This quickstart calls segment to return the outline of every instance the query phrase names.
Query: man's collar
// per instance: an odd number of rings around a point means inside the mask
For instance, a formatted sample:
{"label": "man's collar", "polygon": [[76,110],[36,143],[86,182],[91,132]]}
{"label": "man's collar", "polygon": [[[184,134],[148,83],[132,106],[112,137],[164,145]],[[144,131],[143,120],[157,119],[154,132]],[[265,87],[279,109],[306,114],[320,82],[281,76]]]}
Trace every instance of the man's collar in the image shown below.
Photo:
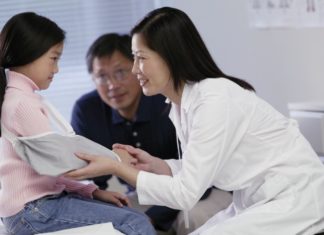
{"label": "man's collar", "polygon": [[140,100],[138,108],[136,112],[134,120],[128,120],[121,116],[117,110],[113,109],[112,110],[112,120],[113,124],[117,124],[129,121],[134,123],[139,122],[145,122],[149,121],[151,116],[150,114],[150,110],[152,107],[152,102],[150,98],[142,94]]}

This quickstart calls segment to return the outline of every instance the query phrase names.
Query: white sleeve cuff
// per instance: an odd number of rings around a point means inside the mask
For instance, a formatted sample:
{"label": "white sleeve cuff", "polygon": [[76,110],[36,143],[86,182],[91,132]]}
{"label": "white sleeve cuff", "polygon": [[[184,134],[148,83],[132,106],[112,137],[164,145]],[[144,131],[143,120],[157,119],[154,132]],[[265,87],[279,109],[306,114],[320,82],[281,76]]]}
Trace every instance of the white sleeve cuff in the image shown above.
{"label": "white sleeve cuff", "polygon": [[165,161],[169,166],[171,170],[173,176],[177,174],[180,171],[181,167],[181,160],[175,159],[167,159],[169,160],[165,160]]}

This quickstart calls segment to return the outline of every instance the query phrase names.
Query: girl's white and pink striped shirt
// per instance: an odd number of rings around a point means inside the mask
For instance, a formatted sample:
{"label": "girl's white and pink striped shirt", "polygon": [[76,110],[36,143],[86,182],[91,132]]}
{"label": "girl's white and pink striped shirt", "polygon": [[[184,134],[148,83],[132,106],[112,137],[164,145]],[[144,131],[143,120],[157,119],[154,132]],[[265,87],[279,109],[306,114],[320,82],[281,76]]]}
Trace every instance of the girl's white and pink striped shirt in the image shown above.
{"label": "girl's white and pink striped shirt", "polygon": [[[8,140],[2,137],[2,146],[0,158],[0,181],[1,185],[0,194],[0,217],[6,217],[11,216],[19,212],[23,208],[26,203],[40,198],[47,195],[51,195],[60,193],[64,190],[70,192],[74,192],[87,197],[92,197],[92,193],[97,187],[92,184],[85,185],[76,181],[70,180],[63,177],[56,177],[40,175],[33,170],[30,165],[19,158]],[[10,71],[7,74],[9,79],[2,108],[1,123],[10,131],[18,136],[31,136],[51,131],[52,130],[46,109],[42,102],[42,97],[38,94],[34,92],[39,89],[35,83],[27,77],[22,74]]]}

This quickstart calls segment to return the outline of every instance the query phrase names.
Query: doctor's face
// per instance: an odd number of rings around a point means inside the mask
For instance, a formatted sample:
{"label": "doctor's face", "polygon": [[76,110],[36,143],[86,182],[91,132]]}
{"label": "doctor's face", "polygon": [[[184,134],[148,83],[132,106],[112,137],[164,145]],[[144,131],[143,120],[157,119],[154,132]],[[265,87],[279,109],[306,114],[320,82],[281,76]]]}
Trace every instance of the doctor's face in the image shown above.
{"label": "doctor's face", "polygon": [[170,75],[170,71],[167,65],[163,59],[154,51],[147,47],[145,42],[140,34],[134,34],[132,38],[132,49],[134,57],[134,63],[132,71],[136,76],[139,81],[143,91],[144,95],[150,96],[158,94],[162,94],[167,97],[172,90],[172,80]]}

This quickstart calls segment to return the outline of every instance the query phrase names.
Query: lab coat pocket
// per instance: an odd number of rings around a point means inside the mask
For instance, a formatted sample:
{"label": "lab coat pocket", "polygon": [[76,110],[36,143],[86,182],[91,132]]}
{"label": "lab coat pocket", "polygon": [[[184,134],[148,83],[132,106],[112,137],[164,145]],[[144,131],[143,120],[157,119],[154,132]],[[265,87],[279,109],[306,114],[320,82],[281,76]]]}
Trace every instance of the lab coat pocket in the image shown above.
{"label": "lab coat pocket", "polygon": [[[288,180],[285,176],[276,174],[270,174],[259,180],[261,181],[256,182],[250,187],[243,191],[241,195],[242,205],[245,208],[253,208],[264,204],[264,210],[275,213],[278,212],[282,212],[290,210],[293,207],[295,198],[294,187],[290,185]],[[269,204],[269,206],[265,205]]]}

